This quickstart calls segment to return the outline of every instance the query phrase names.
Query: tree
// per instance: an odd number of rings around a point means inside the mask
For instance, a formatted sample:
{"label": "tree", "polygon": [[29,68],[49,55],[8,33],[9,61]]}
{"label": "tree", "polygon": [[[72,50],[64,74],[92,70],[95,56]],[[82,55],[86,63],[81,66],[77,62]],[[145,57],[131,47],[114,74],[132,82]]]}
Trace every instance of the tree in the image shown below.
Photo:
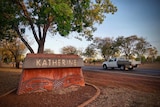
{"label": "tree", "polygon": [[12,60],[12,55],[9,51],[5,49],[1,46],[0,51],[1,62],[9,64],[7,63],[10,63]]}
{"label": "tree", "polygon": [[139,37],[141,38],[138,38],[135,50],[135,52],[137,55],[138,56],[139,56],[141,62],[145,62],[141,59],[145,59],[143,57],[144,55],[147,51],[148,46],[150,46],[150,43],[146,41],[143,37]]}
{"label": "tree", "polygon": [[114,40],[111,38],[105,37],[107,38],[101,38],[98,37],[94,38],[94,44],[97,49],[100,49],[101,55],[106,59],[107,59],[111,56],[114,56],[118,51],[118,49],[116,45]]}
{"label": "tree", "polygon": [[38,49],[37,53],[43,53],[44,49],[44,46],[47,34],[49,31],[55,34],[58,33],[62,36],[66,36],[67,35],[71,32],[77,32],[91,40],[92,36],[92,32],[96,30],[94,26],[95,22],[100,24],[102,23],[104,19],[106,14],[110,13],[114,14],[113,13],[117,11],[117,8],[112,4],[110,0],[95,0],[97,1],[89,0],[1,0],[0,3],[0,23],[1,21],[0,30],[1,37],[3,37],[3,29],[14,29],[17,33],[19,37],[30,51],[32,53],[34,53],[34,51],[28,42],[24,39],[23,34],[24,33],[26,28],[30,28],[33,34],[33,36],[36,41],[38,45]]}
{"label": "tree", "polygon": [[155,47],[151,47],[151,44],[144,39],[143,37],[139,37],[136,35],[131,35],[133,36],[126,37],[122,36],[117,38],[115,43],[116,43],[119,48],[119,49],[121,52],[122,55],[123,53],[126,57],[127,58],[131,59],[134,56],[138,56],[140,59],[141,61],[142,56],[148,52],[149,56],[153,58],[157,53],[157,49]]}
{"label": "tree", "polygon": [[78,53],[77,49],[73,46],[67,46],[63,47],[61,51],[63,55],[64,54],[69,54],[73,55],[74,53],[74,55]]}
{"label": "tree", "polygon": [[160,62],[160,56],[157,56],[156,61],[159,62]]}
{"label": "tree", "polygon": [[46,54],[54,54],[54,51],[50,49],[45,49],[44,52]]}
{"label": "tree", "polygon": [[124,54],[127,59],[128,59],[132,58],[135,54],[136,45],[138,41],[138,37],[135,35],[134,35],[127,37],[121,36],[116,39],[116,43],[118,47],[119,45],[119,50],[120,50],[122,54]]}
{"label": "tree", "polygon": [[151,58],[151,61],[152,63],[155,58],[158,52],[156,48],[157,47],[150,47],[147,49],[148,53],[148,58]]}
{"label": "tree", "polygon": [[2,58],[4,62],[12,61],[13,58],[13,60],[16,64],[16,68],[19,68],[19,64],[21,60],[22,62],[21,56],[22,58],[23,53],[24,53],[26,48],[24,44],[23,44],[19,38],[12,38],[12,41],[10,41],[3,39],[1,42],[1,48],[2,54]]}
{"label": "tree", "polygon": [[83,55],[89,58],[94,58],[97,54],[96,50],[95,49],[93,44],[91,44],[85,49],[85,53],[84,51]]}

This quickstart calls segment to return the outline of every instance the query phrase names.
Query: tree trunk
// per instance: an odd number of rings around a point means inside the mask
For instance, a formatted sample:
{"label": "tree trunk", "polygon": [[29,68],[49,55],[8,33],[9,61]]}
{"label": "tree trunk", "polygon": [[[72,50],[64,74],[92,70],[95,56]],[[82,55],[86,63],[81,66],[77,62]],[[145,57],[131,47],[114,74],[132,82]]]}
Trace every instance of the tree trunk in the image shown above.
{"label": "tree trunk", "polygon": [[36,53],[43,53],[44,51],[44,42],[42,40],[38,45],[38,52]]}
{"label": "tree trunk", "polygon": [[18,59],[18,55],[14,55],[15,63],[16,63],[15,67],[18,68],[19,68],[20,62]]}
{"label": "tree trunk", "polygon": [[19,68],[20,62],[17,62],[16,60],[16,68]]}

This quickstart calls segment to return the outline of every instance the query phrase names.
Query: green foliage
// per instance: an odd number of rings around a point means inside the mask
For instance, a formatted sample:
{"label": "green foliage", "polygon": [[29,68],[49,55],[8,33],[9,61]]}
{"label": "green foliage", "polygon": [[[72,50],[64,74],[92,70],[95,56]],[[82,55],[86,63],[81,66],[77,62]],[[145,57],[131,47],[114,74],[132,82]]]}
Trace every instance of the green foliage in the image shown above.
{"label": "green foliage", "polygon": [[160,56],[157,56],[156,61],[159,62],[160,62]]}
{"label": "green foliage", "polygon": [[141,61],[141,63],[145,63],[147,61],[145,57],[146,56],[140,56],[142,57],[138,57],[134,60],[139,61]]}
{"label": "green foliage", "polygon": [[102,56],[106,59],[107,59],[111,56],[114,57],[112,56],[116,56],[116,55],[119,51],[117,45],[113,39],[111,38],[105,37],[107,38],[100,38],[98,37],[94,39],[94,43],[96,48],[100,49],[101,53]]}
{"label": "green foliage", "polygon": [[145,56],[142,56],[141,59],[141,63],[145,63],[146,61],[146,60]]}
{"label": "green foliage", "polygon": [[73,16],[72,11],[68,5],[64,3],[60,3],[59,5],[54,6],[55,12],[57,16],[55,19],[56,23],[57,21],[57,27],[58,25],[57,31],[59,31],[59,33],[63,36],[68,35],[71,28],[71,24],[70,24],[73,18]]}
{"label": "green foliage", "polygon": [[14,29],[17,33],[18,35],[30,51],[32,53],[34,53],[33,49],[31,48],[29,43],[23,39],[23,34],[25,30],[24,27],[29,27],[32,31],[34,37],[38,45],[38,53],[43,53],[45,40],[46,38],[47,32],[49,31],[53,33],[58,33],[62,36],[66,36],[71,32],[76,32],[80,33],[81,36],[85,36],[90,41],[93,35],[92,34],[96,29],[94,26],[95,22],[100,24],[102,23],[104,19],[106,14],[110,13],[114,14],[113,13],[117,11],[117,8],[109,1],[111,0],[101,0],[97,1],[89,0],[13,0],[15,1],[7,0],[1,0],[0,3],[0,35],[1,35],[0,39],[3,39],[4,35],[3,34],[4,29]]}
{"label": "green foliage", "polygon": [[157,47],[152,47],[151,44],[149,48],[147,48],[148,57],[152,58],[152,59],[156,57],[154,56],[156,56],[158,52],[156,48]]}
{"label": "green foliage", "polygon": [[88,58],[92,59],[93,58],[97,55],[97,53],[94,47],[94,45],[90,44],[92,45],[90,45],[86,48],[84,53],[82,54]]}

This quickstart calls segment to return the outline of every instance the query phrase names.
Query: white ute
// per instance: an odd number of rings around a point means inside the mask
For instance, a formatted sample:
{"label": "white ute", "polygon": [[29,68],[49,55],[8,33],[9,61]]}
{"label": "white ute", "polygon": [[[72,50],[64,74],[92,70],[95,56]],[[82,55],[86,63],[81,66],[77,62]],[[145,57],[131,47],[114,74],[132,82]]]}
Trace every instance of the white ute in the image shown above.
{"label": "white ute", "polygon": [[134,68],[138,67],[139,63],[140,64],[142,63],[140,61],[136,61],[128,60],[124,58],[112,58],[108,60],[104,62],[103,62],[102,66],[103,64],[103,69],[112,68],[112,69],[116,68],[120,68],[122,70],[132,70]]}

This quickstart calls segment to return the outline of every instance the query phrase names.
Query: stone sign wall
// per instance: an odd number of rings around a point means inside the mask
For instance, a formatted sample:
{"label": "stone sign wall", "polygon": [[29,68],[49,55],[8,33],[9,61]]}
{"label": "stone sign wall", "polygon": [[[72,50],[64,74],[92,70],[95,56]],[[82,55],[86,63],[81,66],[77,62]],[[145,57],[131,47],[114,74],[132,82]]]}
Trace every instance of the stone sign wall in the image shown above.
{"label": "stone sign wall", "polygon": [[18,89],[17,94],[22,94],[27,93],[38,92],[56,89],[59,88],[63,88],[68,87],[72,85],[77,85],[84,86],[85,84],[83,75],[81,67],[83,66],[83,59],[76,55],[66,55],[44,54],[27,54],[26,58],[23,65],[23,70],[21,76]]}

